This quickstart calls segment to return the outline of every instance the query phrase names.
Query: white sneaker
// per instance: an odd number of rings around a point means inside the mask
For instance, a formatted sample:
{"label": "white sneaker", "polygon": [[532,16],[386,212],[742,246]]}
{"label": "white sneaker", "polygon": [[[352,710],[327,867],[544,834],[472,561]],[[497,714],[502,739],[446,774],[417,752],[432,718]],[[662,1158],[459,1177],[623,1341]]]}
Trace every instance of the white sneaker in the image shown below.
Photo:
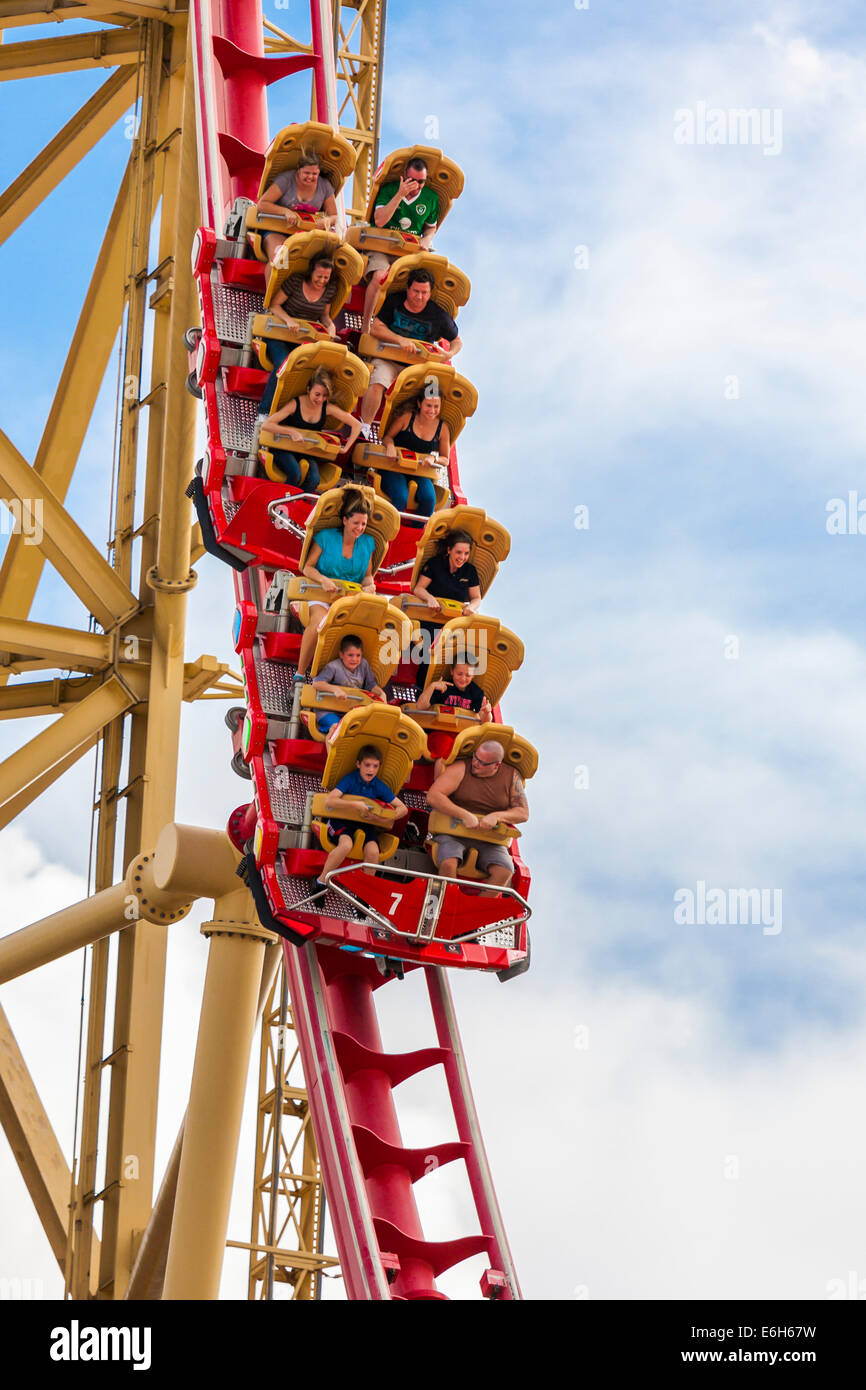
{"label": "white sneaker", "polygon": [[370,423],[362,422],[360,433],[363,438],[368,441],[371,439],[372,431]]}

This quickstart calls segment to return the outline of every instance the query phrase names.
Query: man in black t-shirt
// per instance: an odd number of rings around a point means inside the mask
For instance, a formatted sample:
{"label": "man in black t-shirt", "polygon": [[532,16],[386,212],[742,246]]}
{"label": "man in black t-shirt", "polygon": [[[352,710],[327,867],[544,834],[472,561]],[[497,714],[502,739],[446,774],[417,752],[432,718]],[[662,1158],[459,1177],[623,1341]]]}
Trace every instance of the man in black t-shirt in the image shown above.
{"label": "man in black t-shirt", "polygon": [[[433,281],[429,271],[417,268],[410,273],[405,291],[388,295],[379,313],[372,321],[371,333],[381,341],[393,343],[415,354],[418,342],[431,343],[444,339],[449,345],[449,351],[437,357],[437,361],[449,362],[462,346],[455,321],[431,298]],[[384,359],[374,359],[371,369],[370,383],[363,398],[360,412],[362,421],[368,424],[375,418],[386,390],[392,385],[404,364]]]}

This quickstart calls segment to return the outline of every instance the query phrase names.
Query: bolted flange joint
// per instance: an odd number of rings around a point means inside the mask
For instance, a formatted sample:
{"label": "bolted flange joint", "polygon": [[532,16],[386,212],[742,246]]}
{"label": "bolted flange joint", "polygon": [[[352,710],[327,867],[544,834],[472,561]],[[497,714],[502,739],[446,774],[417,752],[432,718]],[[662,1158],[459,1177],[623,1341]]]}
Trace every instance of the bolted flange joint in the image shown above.
{"label": "bolted flange joint", "polygon": [[126,875],[126,885],[129,895],[137,899],[137,917],[158,924],[165,924],[182,919],[189,913],[193,903],[177,894],[158,889],[154,884],[153,875],[154,852],[140,855],[131,863]]}
{"label": "bolted flange joint", "polygon": [[191,569],[186,579],[180,580],[170,580],[159,577],[158,568],[155,564],[148,571],[146,575],[146,583],[153,590],[170,593],[185,593],[192,589],[197,583],[197,573]]}

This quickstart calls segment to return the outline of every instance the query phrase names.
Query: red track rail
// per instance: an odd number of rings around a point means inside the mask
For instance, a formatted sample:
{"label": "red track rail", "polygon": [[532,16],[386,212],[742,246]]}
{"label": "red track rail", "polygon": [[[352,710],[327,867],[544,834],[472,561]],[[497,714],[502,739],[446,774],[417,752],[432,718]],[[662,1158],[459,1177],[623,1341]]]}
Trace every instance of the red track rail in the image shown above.
{"label": "red track rail", "polygon": [[[408,1054],[384,1053],[374,1004],[374,991],[390,981],[372,957],[324,945],[284,946],[293,1009],[331,1217],[348,1294],[351,1299],[442,1299],[435,1277],[471,1255],[486,1254],[490,1268],[481,1283],[487,1297],[521,1297],[485,1154],[445,971],[424,965],[436,1045]],[[270,82],[311,67],[319,110],[336,125],[329,0],[311,0],[314,57],[265,58],[259,0],[191,0],[191,31],[195,66],[199,160],[203,223],[216,233],[236,196],[255,198],[268,140],[266,90]],[[422,1230],[412,1186],[433,1167],[459,1160],[465,1161],[480,1230],[455,1241],[431,1241]],[[427,1068],[442,1065],[459,1139],[413,1151],[402,1143],[393,1097],[394,1087]],[[204,390],[210,468],[217,470],[225,456],[214,392]],[[207,294],[203,296],[203,355],[215,355],[214,377],[219,363],[219,342]],[[250,571],[234,576],[238,603],[249,600]],[[451,470],[456,498],[462,499],[454,457]],[[524,866],[517,860],[521,892],[529,882]],[[252,278],[261,272],[244,262],[235,262],[235,269],[247,267]],[[254,539],[238,528],[250,548]]]}

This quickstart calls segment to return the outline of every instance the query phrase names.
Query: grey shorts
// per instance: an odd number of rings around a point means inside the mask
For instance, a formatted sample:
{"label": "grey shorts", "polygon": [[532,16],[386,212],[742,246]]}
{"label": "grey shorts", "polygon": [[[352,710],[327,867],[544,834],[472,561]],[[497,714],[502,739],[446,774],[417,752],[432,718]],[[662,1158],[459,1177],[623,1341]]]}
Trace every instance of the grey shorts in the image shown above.
{"label": "grey shorts", "polygon": [[365,270],[365,277],[374,272],[383,270],[387,272],[397,256],[377,251],[367,252],[367,262]]}
{"label": "grey shorts", "polygon": [[433,836],[438,850],[438,858],[440,866],[445,860],[453,858],[461,864],[466,853],[473,847],[477,849],[477,869],[485,874],[494,865],[499,865],[513,871],[514,863],[506,846],[492,844],[484,841],[468,839],[460,839],[444,834]]}
{"label": "grey shorts", "polygon": [[386,390],[393,384],[399,374],[404,368],[406,364],[386,359],[373,359],[371,364],[370,379],[370,384],[382,385]]}

